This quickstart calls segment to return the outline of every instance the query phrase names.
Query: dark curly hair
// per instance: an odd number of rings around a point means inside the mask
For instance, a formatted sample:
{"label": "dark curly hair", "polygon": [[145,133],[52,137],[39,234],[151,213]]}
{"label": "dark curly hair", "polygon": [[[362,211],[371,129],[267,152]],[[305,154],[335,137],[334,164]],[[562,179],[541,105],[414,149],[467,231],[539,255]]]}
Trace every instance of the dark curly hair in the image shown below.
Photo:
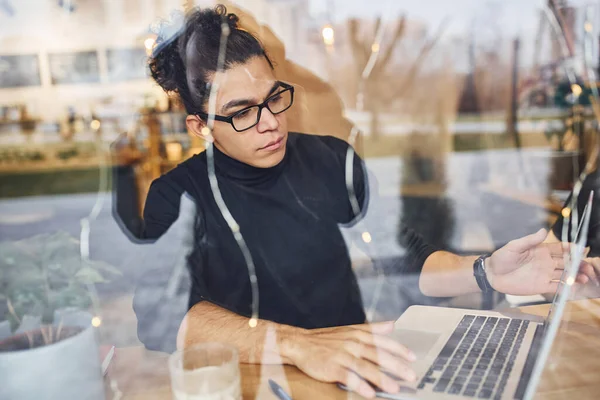
{"label": "dark curly hair", "polygon": [[205,112],[204,107],[210,89],[208,79],[210,74],[216,72],[217,67],[223,22],[227,23],[230,30],[226,46],[224,67],[225,71],[235,65],[244,63],[253,57],[260,56],[264,57],[273,69],[273,64],[258,39],[248,32],[238,27],[239,18],[233,13],[228,14],[225,6],[218,5],[213,9],[196,9],[190,12],[186,16],[184,25],[174,37],[168,38],[158,37],[154,53],[149,60],[149,68],[153,79],[168,93],[176,93],[180,98],[188,114],[195,114],[201,112]]}

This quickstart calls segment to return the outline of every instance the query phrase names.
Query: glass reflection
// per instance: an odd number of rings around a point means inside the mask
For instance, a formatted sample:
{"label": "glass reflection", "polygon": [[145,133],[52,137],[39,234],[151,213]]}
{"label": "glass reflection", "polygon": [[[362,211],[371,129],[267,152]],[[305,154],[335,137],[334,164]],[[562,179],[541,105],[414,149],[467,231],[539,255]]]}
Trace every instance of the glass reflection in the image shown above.
{"label": "glass reflection", "polygon": [[[101,347],[86,390],[93,392],[101,382],[109,395],[170,391],[166,359],[146,349],[165,351],[211,340],[236,344],[240,353],[243,393],[249,397],[270,393],[269,378],[295,398],[316,393],[347,396],[332,383],[340,382],[365,395],[373,394],[366,382],[391,392],[398,388],[373,366],[395,360],[416,372],[416,382],[408,384],[409,372],[396,371],[414,391],[426,373],[397,343],[427,357],[428,335],[414,338],[402,331],[390,342],[391,321],[412,316],[412,305],[437,306],[422,312],[428,317],[443,309],[504,310],[538,304],[522,311],[545,316],[558,284],[572,283],[574,301],[567,305],[549,360],[538,391],[545,393],[573,387],[564,371],[596,370],[594,346],[583,351],[580,342],[594,342],[598,298],[597,169],[599,4],[580,1],[476,1],[405,3],[397,2],[240,0],[217,13],[193,14],[195,10],[214,10],[215,1],[53,1],[0,2],[0,246],[0,343],[43,344],[63,340],[65,321],[85,332],[93,326],[99,335],[85,346],[90,354]],[[594,191],[586,256],[579,275],[569,280],[560,267],[571,260],[560,242],[575,242],[590,192]],[[558,267],[519,277],[505,251],[527,240],[533,263],[550,260]],[[289,109],[270,102],[274,81],[292,85],[294,92]],[[473,274],[477,257],[486,255],[487,283]],[[42,361],[24,361],[10,372],[29,371]],[[230,123],[221,118],[264,105]],[[293,383],[296,378],[316,391],[307,394]],[[74,351],[62,355],[63,360],[81,363]],[[109,360],[106,378],[99,376],[104,360]],[[224,112],[224,104],[233,100],[239,103]],[[66,382],[57,397],[68,397]],[[106,357],[114,344],[117,358]]]}

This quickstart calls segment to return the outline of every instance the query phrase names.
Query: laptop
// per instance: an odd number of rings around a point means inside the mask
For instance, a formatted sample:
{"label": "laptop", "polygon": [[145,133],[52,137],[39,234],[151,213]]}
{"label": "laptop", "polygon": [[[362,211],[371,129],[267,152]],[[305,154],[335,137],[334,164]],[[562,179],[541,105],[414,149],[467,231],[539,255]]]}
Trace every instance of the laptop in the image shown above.
{"label": "laptop", "polygon": [[591,193],[576,233],[575,245],[571,246],[570,258],[561,277],[558,289],[546,318],[523,314],[516,310],[501,312],[469,310],[423,306],[411,306],[396,322],[393,336],[417,354],[417,361],[412,364],[418,378],[416,383],[408,385],[403,381],[400,393],[393,394],[377,391],[378,397],[393,399],[461,399],[466,398],[489,399],[529,399],[533,398],[554,340],[581,261],[584,256],[590,218],[593,194]]}

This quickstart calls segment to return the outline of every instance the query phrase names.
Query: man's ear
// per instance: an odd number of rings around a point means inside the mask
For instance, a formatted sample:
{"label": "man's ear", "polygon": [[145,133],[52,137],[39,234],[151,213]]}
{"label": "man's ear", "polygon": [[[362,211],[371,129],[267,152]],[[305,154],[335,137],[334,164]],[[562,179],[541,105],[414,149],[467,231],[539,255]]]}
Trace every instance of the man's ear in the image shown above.
{"label": "man's ear", "polygon": [[215,141],[211,133],[211,131],[207,126],[205,122],[196,115],[188,115],[186,118],[186,124],[189,131],[195,135],[206,141],[211,143]]}

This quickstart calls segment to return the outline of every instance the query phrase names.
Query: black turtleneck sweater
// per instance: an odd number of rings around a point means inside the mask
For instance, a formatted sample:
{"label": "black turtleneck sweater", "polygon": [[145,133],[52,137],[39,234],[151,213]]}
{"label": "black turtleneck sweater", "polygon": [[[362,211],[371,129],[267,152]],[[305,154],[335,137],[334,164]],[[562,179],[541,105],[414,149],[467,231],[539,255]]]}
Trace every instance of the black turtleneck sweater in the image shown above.
{"label": "black turtleneck sweater", "polygon": [[[338,138],[289,133],[285,157],[277,166],[265,169],[249,166],[227,156],[215,148],[215,167],[220,189],[224,200],[239,226],[254,261],[259,286],[259,318],[306,328],[315,328],[363,323],[365,319],[360,293],[340,226],[350,226],[365,214],[369,195],[363,161],[356,155],[354,167],[354,187],[362,212],[358,219],[354,216],[346,187],[345,164],[348,144]],[[214,199],[208,177],[206,152],[191,158],[152,183],[145,206],[142,238],[155,239],[161,236],[178,217],[181,195],[186,193],[195,201],[197,209],[194,246],[188,260],[191,283],[189,307],[201,301],[208,301],[242,315],[250,316],[252,300],[249,274],[242,254]],[[409,231],[407,250],[411,265],[406,270],[419,273],[425,260],[434,250]],[[138,319],[157,318],[156,314],[138,300],[133,302]],[[150,321],[139,320],[138,330],[151,325]]]}

